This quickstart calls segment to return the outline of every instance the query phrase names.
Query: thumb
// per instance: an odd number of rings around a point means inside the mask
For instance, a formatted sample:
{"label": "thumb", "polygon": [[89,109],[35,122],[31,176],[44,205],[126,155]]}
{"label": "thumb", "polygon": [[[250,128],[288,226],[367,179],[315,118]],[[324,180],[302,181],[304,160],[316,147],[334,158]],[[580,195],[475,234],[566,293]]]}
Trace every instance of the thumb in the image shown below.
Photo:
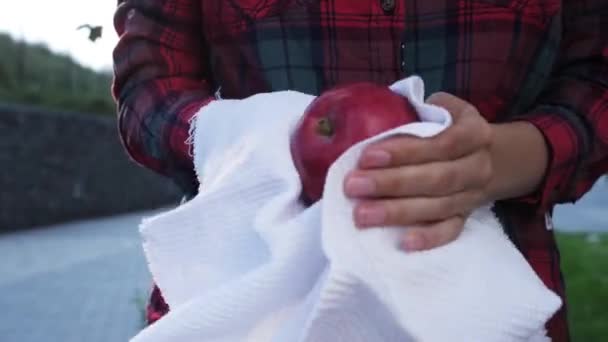
{"label": "thumb", "polygon": [[458,120],[461,116],[469,112],[477,112],[474,106],[468,102],[458,97],[448,93],[444,92],[437,92],[430,95],[425,102],[428,104],[430,104],[441,107],[447,110],[452,116],[454,120]]}

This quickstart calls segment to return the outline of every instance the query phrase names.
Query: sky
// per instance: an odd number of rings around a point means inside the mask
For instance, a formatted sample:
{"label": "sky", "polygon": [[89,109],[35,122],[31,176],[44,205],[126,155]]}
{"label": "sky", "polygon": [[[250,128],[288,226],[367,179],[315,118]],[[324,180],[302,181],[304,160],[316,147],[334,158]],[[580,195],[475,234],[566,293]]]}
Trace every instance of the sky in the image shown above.
{"label": "sky", "polygon": [[[78,62],[95,70],[111,70],[112,64],[112,51],[118,39],[113,27],[113,15],[117,1],[113,0],[19,0],[13,1],[1,0],[5,3],[0,11],[0,32],[9,33],[16,39],[24,39],[29,42],[44,43],[53,51],[71,55]],[[103,36],[94,43],[88,40],[88,30],[75,30],[80,24],[103,25]]]}

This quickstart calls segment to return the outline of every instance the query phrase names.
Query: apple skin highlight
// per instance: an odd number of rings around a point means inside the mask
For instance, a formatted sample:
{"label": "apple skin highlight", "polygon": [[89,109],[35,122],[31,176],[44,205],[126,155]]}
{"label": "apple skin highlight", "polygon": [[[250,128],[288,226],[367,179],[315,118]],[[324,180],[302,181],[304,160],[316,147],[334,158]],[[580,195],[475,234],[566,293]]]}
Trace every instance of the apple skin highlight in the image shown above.
{"label": "apple skin highlight", "polygon": [[347,149],[359,142],[396,127],[419,120],[416,111],[408,99],[393,92],[386,86],[368,82],[358,82],[333,88],[323,93],[312,101],[298,123],[290,141],[290,147],[293,160],[301,180],[303,189],[302,198],[306,204],[312,204],[321,198],[328,169]]}

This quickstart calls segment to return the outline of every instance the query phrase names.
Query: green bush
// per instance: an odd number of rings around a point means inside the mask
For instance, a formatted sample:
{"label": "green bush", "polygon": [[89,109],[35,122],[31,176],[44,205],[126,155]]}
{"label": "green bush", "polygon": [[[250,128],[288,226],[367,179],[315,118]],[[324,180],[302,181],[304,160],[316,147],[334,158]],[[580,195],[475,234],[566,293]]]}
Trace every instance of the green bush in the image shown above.
{"label": "green bush", "polygon": [[557,235],[559,245],[562,258],[561,263],[565,278],[568,301],[568,312],[573,341],[589,342],[606,341],[608,336],[608,234],[570,234],[562,233]]}
{"label": "green bush", "polygon": [[0,34],[0,91],[0,102],[42,106],[52,109],[107,115],[113,115],[116,111],[114,102],[110,93],[111,79],[112,75],[109,71],[101,73],[82,66],[77,63],[68,56],[53,53],[46,46],[39,44],[25,44],[16,41],[6,34]]}

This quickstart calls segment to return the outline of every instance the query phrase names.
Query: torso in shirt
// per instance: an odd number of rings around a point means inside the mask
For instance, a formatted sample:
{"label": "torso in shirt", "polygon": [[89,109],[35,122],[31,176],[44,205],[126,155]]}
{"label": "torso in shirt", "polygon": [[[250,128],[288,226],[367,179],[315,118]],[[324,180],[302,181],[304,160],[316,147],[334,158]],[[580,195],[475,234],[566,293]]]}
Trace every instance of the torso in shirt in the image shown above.
{"label": "torso in shirt", "polygon": [[[413,74],[423,77],[426,95],[439,91],[449,92],[471,102],[490,121],[494,122],[527,112],[546,84],[557,56],[561,29],[561,0],[238,0],[201,1],[203,38],[206,42],[207,60],[211,75],[205,75],[224,98],[243,98],[256,93],[289,89],[315,94],[338,84],[364,80],[388,84]],[[559,283],[555,271],[557,259],[553,237],[546,229],[545,216],[526,211],[526,207],[507,204],[497,209],[509,235],[527,257],[537,254],[545,261],[554,283]]]}
{"label": "torso in shirt", "polygon": [[[470,101],[489,121],[495,122],[526,112],[546,84],[557,56],[561,29],[561,0],[241,0],[201,1],[202,21],[201,33],[205,41],[210,75],[205,75],[215,89],[219,89],[222,98],[243,98],[256,93],[289,89],[315,94],[338,84],[364,80],[388,84],[413,74],[423,77],[426,95],[439,91],[446,91]],[[553,236],[546,232],[545,216],[526,212],[526,207],[510,206],[499,209],[510,237],[524,250],[533,249],[552,254]]]}
{"label": "torso in shirt", "polygon": [[242,98],[258,92],[289,89],[315,94],[340,83],[365,80],[388,84],[412,74],[420,75],[424,80],[427,94],[444,90],[470,101],[490,122],[525,112],[532,104],[546,82],[556,57],[560,30],[560,0],[466,0],[461,1],[437,0],[226,0],[222,1],[202,1],[203,22],[201,30],[208,47],[212,83],[225,98]]}
{"label": "torso in shirt", "polygon": [[[449,92],[470,102],[492,123],[526,113],[547,82],[557,56],[561,29],[561,0],[555,0],[230,0],[220,1],[201,1],[202,27],[211,74],[207,76],[223,98],[242,98],[260,92],[290,89],[315,94],[338,84],[364,80],[387,84],[415,73],[423,78],[427,95],[437,91]],[[517,212],[522,225],[536,225],[535,231],[545,228],[545,216],[525,214],[525,208],[506,209]],[[537,233],[522,237],[530,245],[546,250],[547,234]]]}
{"label": "torso in shirt", "polygon": [[[439,91],[449,92],[470,102],[492,123],[524,113],[533,106],[536,98],[546,85],[557,57],[561,30],[561,0],[247,0],[201,1],[202,16],[201,33],[208,54],[205,58],[210,75],[204,75],[223,98],[244,98],[256,93],[290,89],[316,95],[335,85],[362,80],[388,84],[413,74],[423,77],[426,95]],[[564,293],[559,267],[559,258],[552,233],[546,229],[546,217],[513,203],[500,203],[495,209],[507,233],[546,284],[560,294]],[[564,327],[565,317],[560,313],[554,324]]]}

